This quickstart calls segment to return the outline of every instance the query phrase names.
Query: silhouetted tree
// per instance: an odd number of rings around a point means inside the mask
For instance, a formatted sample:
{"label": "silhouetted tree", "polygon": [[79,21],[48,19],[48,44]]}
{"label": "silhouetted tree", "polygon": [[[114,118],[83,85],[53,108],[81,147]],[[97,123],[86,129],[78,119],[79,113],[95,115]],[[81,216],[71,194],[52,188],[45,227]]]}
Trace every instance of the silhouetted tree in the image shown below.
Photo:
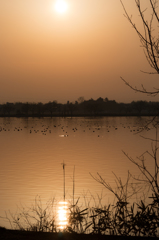
{"label": "silhouetted tree", "polygon": [[52,117],[53,113],[57,110],[57,101],[52,101],[54,102],[50,102],[46,104],[46,108],[49,112],[51,115]]}
{"label": "silhouetted tree", "polygon": [[43,116],[44,111],[43,104],[44,103],[39,102],[37,105],[38,116],[41,116],[39,117]]}
{"label": "silhouetted tree", "polygon": [[148,103],[145,101],[136,101],[138,102],[133,101],[131,104],[132,109],[140,115],[141,115],[142,112],[147,109]]}
{"label": "silhouetted tree", "polygon": [[106,102],[108,102],[109,101],[107,97],[103,100]]}
{"label": "silhouetted tree", "polygon": [[[142,5],[140,0],[134,0],[135,3],[142,23],[143,29],[140,31],[139,29],[132,19],[132,16],[129,15],[122,1],[121,2],[122,5],[125,13],[125,16],[133,28],[136,32],[140,40],[142,46],[144,50],[145,56],[150,66],[153,70],[153,72],[147,72],[150,74],[159,74],[159,38],[158,33],[159,21],[158,4],[158,0],[152,0],[144,1],[143,0]],[[128,83],[125,79],[121,77],[121,78],[125,83],[127,85],[132,89],[138,92],[145,93],[151,95],[155,95],[159,93],[159,89],[155,87],[154,86],[154,91],[150,91],[145,89],[143,85],[142,85],[141,89],[139,89],[135,87]],[[147,10],[148,11],[152,12],[147,16],[146,14]],[[147,6],[146,10],[144,7],[145,1]]]}
{"label": "silhouetted tree", "polygon": [[80,103],[84,102],[84,97],[79,97],[78,100],[79,105]]}
{"label": "silhouetted tree", "polygon": [[75,108],[73,103],[71,102],[70,104],[70,101],[67,105],[67,111],[68,115],[71,115],[72,116]]}
{"label": "silhouetted tree", "polygon": [[28,103],[24,103],[22,106],[22,112],[27,116],[28,116],[29,110],[29,103],[27,102]]}
{"label": "silhouetted tree", "polygon": [[37,110],[37,104],[35,103],[30,103],[30,104],[29,108],[32,114],[32,116],[34,116]]}
{"label": "silhouetted tree", "polygon": [[2,110],[4,115],[6,115],[6,113],[10,116],[11,111],[13,111],[13,103],[10,103],[8,102],[2,106]]}

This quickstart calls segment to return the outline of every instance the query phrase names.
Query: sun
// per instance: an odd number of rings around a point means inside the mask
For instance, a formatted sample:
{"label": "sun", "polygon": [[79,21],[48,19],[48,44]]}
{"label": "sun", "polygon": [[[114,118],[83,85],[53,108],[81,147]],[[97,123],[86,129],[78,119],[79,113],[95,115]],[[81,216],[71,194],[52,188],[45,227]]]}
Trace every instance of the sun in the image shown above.
{"label": "sun", "polygon": [[66,1],[64,0],[56,0],[55,7],[56,12],[61,13],[63,13],[67,11],[68,9],[68,5]]}

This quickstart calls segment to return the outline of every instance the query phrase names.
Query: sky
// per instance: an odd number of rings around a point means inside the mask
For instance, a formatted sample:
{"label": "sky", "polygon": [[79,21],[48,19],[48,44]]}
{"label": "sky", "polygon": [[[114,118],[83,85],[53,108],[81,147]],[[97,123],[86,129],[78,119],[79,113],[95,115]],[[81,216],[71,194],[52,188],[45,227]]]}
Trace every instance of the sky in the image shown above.
{"label": "sky", "polygon": [[[126,86],[120,77],[122,77],[131,84],[140,88],[142,83],[147,90],[152,90],[152,87],[157,87],[158,75],[143,74],[140,70],[147,71],[151,70],[146,60],[139,40],[134,30],[124,16],[124,12],[120,0],[65,0],[67,7],[66,12],[58,12],[55,6],[57,0],[0,0],[0,27],[1,31],[0,36],[0,103],[11,102],[42,102],[44,103],[55,100],[60,103],[73,102],[82,96],[86,100],[91,98],[96,99],[100,97],[119,102],[129,102],[141,100],[152,101],[159,101],[159,96],[153,98],[140,93],[136,93]],[[126,8],[140,29],[141,24],[134,0],[122,0]]]}

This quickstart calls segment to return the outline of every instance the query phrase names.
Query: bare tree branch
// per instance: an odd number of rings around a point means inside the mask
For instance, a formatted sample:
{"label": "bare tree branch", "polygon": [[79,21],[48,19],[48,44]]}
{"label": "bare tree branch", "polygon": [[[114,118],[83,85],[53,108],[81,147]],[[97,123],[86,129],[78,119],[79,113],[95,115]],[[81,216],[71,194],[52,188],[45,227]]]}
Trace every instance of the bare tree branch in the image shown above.
{"label": "bare tree branch", "polygon": [[[142,47],[143,47],[145,56],[150,66],[156,72],[150,72],[142,71],[142,72],[150,74],[159,74],[159,42],[158,29],[155,29],[159,26],[159,16],[157,10],[157,5],[158,1],[156,0],[149,0],[149,8],[152,12],[150,17],[148,18],[150,19],[146,19],[145,13],[147,9],[142,10],[141,1],[139,0],[134,0],[143,26],[143,32],[139,30],[135,23],[132,20],[132,16],[129,15],[124,5],[122,0],[120,0],[121,3],[124,10],[124,15],[133,28],[136,32],[140,40]],[[143,84],[141,89],[136,88],[138,87],[134,87],[121,77],[125,84],[129,87],[136,92],[145,93],[152,96],[156,96],[159,92],[159,88],[153,88],[156,90],[152,91],[149,91],[144,88]],[[156,24],[155,19],[157,22],[158,26]]]}

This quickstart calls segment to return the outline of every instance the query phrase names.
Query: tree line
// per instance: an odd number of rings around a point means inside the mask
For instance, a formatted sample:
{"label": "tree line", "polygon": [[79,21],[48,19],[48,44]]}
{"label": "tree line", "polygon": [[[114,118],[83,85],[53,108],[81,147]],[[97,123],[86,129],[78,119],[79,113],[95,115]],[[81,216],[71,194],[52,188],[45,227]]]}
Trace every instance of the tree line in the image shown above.
{"label": "tree line", "polygon": [[119,103],[114,100],[110,100],[107,98],[104,99],[100,97],[96,100],[93,99],[85,100],[84,97],[80,97],[77,101],[73,102],[68,102],[63,104],[56,101],[50,101],[47,103],[37,102],[39,103],[34,103],[24,102],[26,103],[18,102],[12,103],[8,102],[0,105],[0,116],[3,117],[42,117],[65,116],[149,116],[158,115],[159,102],[143,101],[133,101],[130,103]]}

